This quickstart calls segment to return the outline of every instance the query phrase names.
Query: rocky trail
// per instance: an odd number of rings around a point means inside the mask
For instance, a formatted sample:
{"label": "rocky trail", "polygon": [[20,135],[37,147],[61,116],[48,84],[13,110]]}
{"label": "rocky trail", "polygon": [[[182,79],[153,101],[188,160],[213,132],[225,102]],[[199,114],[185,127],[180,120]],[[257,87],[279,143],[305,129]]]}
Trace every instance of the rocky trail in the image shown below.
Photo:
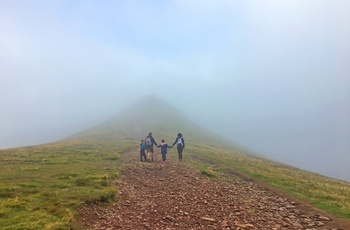
{"label": "rocky trail", "polygon": [[168,161],[162,164],[159,152],[154,153],[156,157],[154,162],[139,162],[139,153],[135,152],[124,155],[127,168],[116,183],[119,189],[118,200],[112,207],[95,204],[87,204],[79,209],[80,215],[78,221],[86,229],[102,229],[106,230],[119,229],[217,229],[298,229],[334,229],[343,230],[350,229],[350,224],[346,221],[338,220],[320,211],[313,209],[306,204],[291,199],[278,192],[265,188],[257,183],[237,176],[223,177],[218,180],[209,179],[192,169],[186,166],[186,157],[182,163],[177,162],[175,150],[168,157]]}

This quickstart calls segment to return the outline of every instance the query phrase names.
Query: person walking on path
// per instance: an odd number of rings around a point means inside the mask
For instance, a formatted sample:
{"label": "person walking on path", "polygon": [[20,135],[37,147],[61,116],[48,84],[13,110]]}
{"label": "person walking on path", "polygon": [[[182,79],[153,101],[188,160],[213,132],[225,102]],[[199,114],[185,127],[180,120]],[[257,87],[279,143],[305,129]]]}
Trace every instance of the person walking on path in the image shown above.
{"label": "person walking on path", "polygon": [[143,157],[144,159],[145,163],[147,161],[146,156],[146,146],[143,139],[142,141],[141,139],[140,148],[140,161],[143,162]]}
{"label": "person walking on path", "polygon": [[161,151],[163,163],[166,161],[166,157],[167,151],[168,148],[172,148],[172,146],[170,146],[166,143],[164,139],[162,139],[161,144],[156,147],[161,148]]}
{"label": "person walking on path", "polygon": [[177,145],[178,157],[179,161],[182,161],[182,153],[185,147],[185,142],[183,137],[181,133],[178,133],[178,135],[175,140],[175,141],[172,146],[173,147],[176,143]]}
{"label": "person walking on path", "polygon": [[154,138],[153,137],[151,131],[148,136],[145,139],[146,148],[147,156],[147,160],[149,161],[154,160],[154,150],[153,145],[157,146],[157,144]]}

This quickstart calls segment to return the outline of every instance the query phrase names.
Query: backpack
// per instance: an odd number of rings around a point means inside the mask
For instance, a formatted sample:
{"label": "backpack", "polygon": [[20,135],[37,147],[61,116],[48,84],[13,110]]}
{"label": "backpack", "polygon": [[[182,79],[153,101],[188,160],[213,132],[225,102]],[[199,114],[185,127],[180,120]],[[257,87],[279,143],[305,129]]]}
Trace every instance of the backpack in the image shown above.
{"label": "backpack", "polygon": [[147,138],[146,136],[145,142],[146,146],[152,146],[153,142],[152,144],[152,140],[150,136],[148,136]]}
{"label": "backpack", "polygon": [[182,137],[180,137],[179,139],[178,137],[177,144],[179,145],[183,145],[182,141]]}

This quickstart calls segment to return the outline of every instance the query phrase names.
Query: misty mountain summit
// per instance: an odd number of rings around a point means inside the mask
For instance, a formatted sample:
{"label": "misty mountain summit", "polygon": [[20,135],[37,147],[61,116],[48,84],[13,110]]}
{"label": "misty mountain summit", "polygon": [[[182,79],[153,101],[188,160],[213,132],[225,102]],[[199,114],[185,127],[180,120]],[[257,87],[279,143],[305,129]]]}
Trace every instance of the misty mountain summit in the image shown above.
{"label": "misty mountain summit", "polygon": [[172,141],[180,131],[186,138],[190,142],[195,142],[211,144],[219,144],[223,146],[232,146],[232,141],[226,139],[217,135],[189,120],[183,112],[155,95],[149,95],[141,99],[129,107],[102,123],[93,127],[78,133],[67,138],[67,139],[78,138],[92,138],[92,137],[112,139],[118,139],[139,140],[145,138],[149,132],[152,132],[154,137],[159,141],[163,138]]}

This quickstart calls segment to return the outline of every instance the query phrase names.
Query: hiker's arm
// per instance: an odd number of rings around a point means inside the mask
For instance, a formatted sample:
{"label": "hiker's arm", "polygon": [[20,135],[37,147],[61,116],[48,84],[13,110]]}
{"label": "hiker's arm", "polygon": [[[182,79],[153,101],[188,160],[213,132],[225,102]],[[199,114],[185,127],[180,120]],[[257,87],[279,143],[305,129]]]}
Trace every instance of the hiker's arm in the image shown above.
{"label": "hiker's arm", "polygon": [[184,138],[182,138],[183,146],[184,149],[185,147],[185,142]]}
{"label": "hiker's arm", "polygon": [[158,146],[158,145],[153,137],[152,138],[152,143],[157,146]]}
{"label": "hiker's arm", "polygon": [[179,138],[176,138],[172,146],[172,147],[177,143],[177,139]]}

